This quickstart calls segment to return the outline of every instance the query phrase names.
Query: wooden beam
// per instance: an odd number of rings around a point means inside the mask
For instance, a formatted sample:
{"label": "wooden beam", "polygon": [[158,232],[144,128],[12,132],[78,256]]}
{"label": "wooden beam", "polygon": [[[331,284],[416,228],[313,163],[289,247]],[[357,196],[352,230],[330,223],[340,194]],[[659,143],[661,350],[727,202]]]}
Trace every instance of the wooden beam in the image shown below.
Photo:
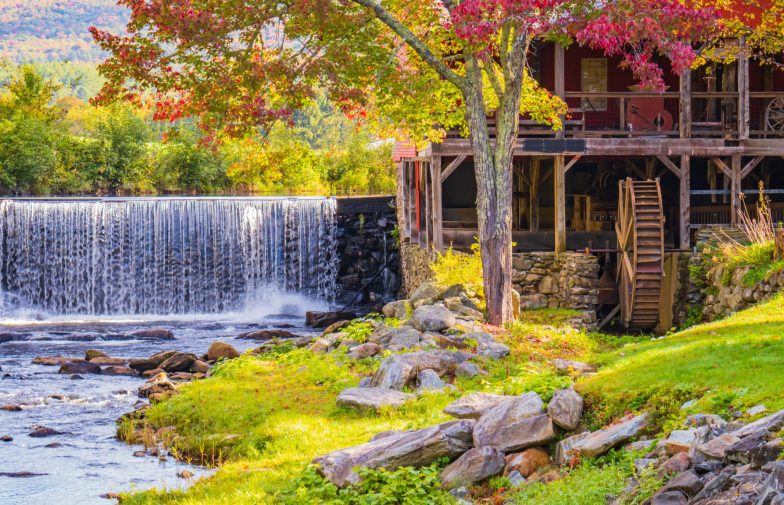
{"label": "wooden beam", "polygon": [[745,38],[741,38],[739,42],[738,71],[738,113],[737,117],[738,121],[738,134],[740,140],[749,139],[750,121],[749,69],[749,56],[747,51]]}
{"label": "wooden beam", "polygon": [[541,160],[537,158],[531,159],[531,170],[529,182],[529,231],[538,233],[540,224],[539,194],[539,190],[541,166]]}
{"label": "wooden beam", "polygon": [[691,157],[686,155],[681,157],[680,168],[681,175],[679,176],[680,202],[679,238],[681,250],[690,248],[690,212],[691,190],[690,177],[691,173],[690,168]]}
{"label": "wooden beam", "polygon": [[732,171],[728,165],[720,158],[712,157],[711,159],[722,172],[731,180],[732,178]]}
{"label": "wooden beam", "polygon": [[633,174],[637,175],[640,180],[645,180],[645,177],[646,178],[644,173],[635,163],[630,160],[625,158],[624,160],[623,160],[626,165],[633,173]]}
{"label": "wooden beam", "polygon": [[540,182],[545,182],[552,177],[553,173],[554,172],[553,167],[550,167],[545,170],[543,176],[542,174]]}
{"label": "wooden beam", "polygon": [[759,156],[754,158],[746,164],[743,168],[741,172],[741,180],[748,176],[750,172],[756,168],[757,166],[764,158],[763,156]]}
{"label": "wooden beam", "polygon": [[692,128],[691,79],[691,69],[687,69],[680,75],[680,86],[679,129],[680,137],[684,139],[692,137]]}
{"label": "wooden beam", "polygon": [[431,178],[433,182],[433,190],[432,194],[433,202],[432,208],[433,232],[433,246],[436,251],[443,252],[443,215],[442,192],[443,185],[441,176],[442,174],[441,165],[442,157],[434,156],[431,165]]}
{"label": "wooden beam", "polygon": [[553,170],[554,186],[554,227],[555,249],[555,253],[562,253],[566,251],[566,194],[564,164],[564,156],[560,155],[555,157]]}
{"label": "wooden beam", "polygon": [[741,174],[741,155],[736,155],[732,157],[731,182],[731,225],[736,227],[738,218],[738,211],[740,208]]}
{"label": "wooden beam", "polygon": [[564,172],[567,173],[582,157],[582,155],[576,155],[566,164],[564,168]]}
{"label": "wooden beam", "polygon": [[658,155],[657,158],[660,161],[674,174],[679,178],[683,177],[682,176],[682,169],[676,165],[667,157],[662,155]]}
{"label": "wooden beam", "polygon": [[441,174],[441,182],[443,183],[457,168],[466,158],[468,157],[464,155],[460,155],[448,165],[443,170]]}
{"label": "wooden beam", "polygon": [[[554,44],[554,88],[555,94],[565,102],[565,53],[564,48],[557,40]],[[556,134],[556,138],[564,138],[564,126]],[[561,114],[560,118],[563,126],[565,123],[565,116]]]}

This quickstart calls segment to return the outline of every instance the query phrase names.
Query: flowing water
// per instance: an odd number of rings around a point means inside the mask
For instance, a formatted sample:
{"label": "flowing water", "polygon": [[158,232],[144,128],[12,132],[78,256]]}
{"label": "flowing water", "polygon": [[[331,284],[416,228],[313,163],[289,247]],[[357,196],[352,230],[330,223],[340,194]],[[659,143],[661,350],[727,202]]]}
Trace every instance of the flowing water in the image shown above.
{"label": "flowing water", "polygon": [[[334,293],[337,262],[335,251],[335,202],[328,199],[108,199],[85,201],[37,201],[4,200],[0,205],[0,404],[21,404],[21,412],[0,410],[0,436],[9,435],[14,440],[0,443],[0,504],[108,503],[100,494],[152,487],[181,487],[193,482],[176,476],[183,468],[202,476],[209,470],[132,453],[140,449],[115,440],[115,420],[139,400],[135,392],[144,379],[84,374],[81,381],[57,373],[57,368],[30,364],[36,355],[82,356],[87,349],[98,349],[116,357],[143,357],[168,349],[203,354],[214,340],[226,341],[241,350],[256,345],[236,338],[240,333],[258,328],[286,328],[303,335],[305,310],[328,309]],[[135,330],[160,326],[174,331],[176,341],[141,341],[131,335]],[[38,424],[64,433],[48,438],[33,438],[28,435]],[[7,475],[30,472],[28,477]]]}

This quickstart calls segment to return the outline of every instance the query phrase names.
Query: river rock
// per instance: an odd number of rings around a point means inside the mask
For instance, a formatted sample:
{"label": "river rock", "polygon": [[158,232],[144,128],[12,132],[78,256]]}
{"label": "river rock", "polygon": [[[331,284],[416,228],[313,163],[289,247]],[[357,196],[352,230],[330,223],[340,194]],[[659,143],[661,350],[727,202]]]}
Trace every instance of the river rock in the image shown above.
{"label": "river rock", "polygon": [[409,300],[412,305],[414,305],[421,301],[436,299],[440,292],[437,286],[433,283],[428,281],[421,284],[412,294]]}
{"label": "river rock", "polygon": [[458,377],[468,378],[472,378],[482,373],[481,368],[477,365],[473,363],[466,362],[461,364],[456,367],[455,374]]}
{"label": "river rock", "polygon": [[483,446],[470,449],[449,465],[442,471],[441,476],[442,486],[446,489],[450,489],[472,485],[502,472],[504,468],[504,454],[492,447]]}
{"label": "river rock", "polygon": [[306,325],[315,328],[326,328],[335,323],[344,320],[351,320],[356,319],[357,315],[354,312],[346,311],[320,312],[316,311],[306,312]]}
{"label": "river rock", "polygon": [[22,407],[20,405],[14,404],[6,404],[1,406],[0,405],[0,410],[10,412],[18,412],[22,411]]}
{"label": "river rock", "polygon": [[161,328],[154,328],[150,329],[147,329],[134,332],[131,335],[135,337],[143,339],[160,340],[174,340],[175,338],[173,332],[169,330]]}
{"label": "river rock", "polygon": [[548,443],[556,438],[555,426],[549,416],[542,414],[543,403],[538,394],[530,392],[510,400],[502,402],[498,405],[486,411],[477,421],[474,431],[474,445],[478,447],[484,445],[495,447],[503,452],[511,452]]}
{"label": "river rock", "polygon": [[60,435],[64,433],[54,429],[42,426],[34,426],[33,431],[28,434],[29,437],[38,438],[42,438],[46,437]]}
{"label": "river rock", "polygon": [[314,459],[313,463],[319,466],[320,473],[334,484],[341,487],[357,483],[360,478],[354,469],[360,467],[394,469],[405,466],[419,467],[430,464],[443,457],[455,458],[472,447],[472,434],[474,422],[467,420],[457,420],[417,430],[402,432],[360,445],[332,452]]}
{"label": "river rock", "polygon": [[527,478],[534,474],[551,466],[553,462],[547,452],[540,448],[536,447],[532,447],[518,453],[510,454],[506,455],[505,460],[505,473],[509,474],[514,471],[519,472],[521,476]]}
{"label": "river rock", "polygon": [[555,391],[551,400],[548,405],[547,412],[553,420],[555,424],[567,431],[574,430],[579,423],[583,410],[584,403],[582,397],[572,389],[564,389]]}
{"label": "river rock", "polygon": [[90,349],[85,352],[85,356],[84,359],[86,361],[90,361],[94,358],[96,358],[100,357],[105,358],[109,357],[107,354],[99,350]]}
{"label": "river rock", "polygon": [[683,493],[679,491],[670,491],[666,492],[658,493],[651,498],[650,505],[687,505],[689,501],[688,497]]}
{"label": "river rock", "polygon": [[197,373],[206,374],[210,369],[210,365],[204,361],[197,359],[190,365],[189,372],[193,373]]}
{"label": "river rock", "polygon": [[[286,330],[276,329],[266,329],[264,330],[259,330],[251,332],[247,332],[239,335],[237,338],[246,340],[265,341],[280,338],[295,338],[299,336]],[[239,352],[236,356],[232,357],[239,357]],[[215,343],[221,343],[220,341]],[[228,343],[223,345],[229,345]]]}
{"label": "river rock", "polygon": [[135,376],[139,375],[137,371],[131,368],[117,365],[109,366],[100,371],[103,375],[121,376]]}
{"label": "river rock", "polygon": [[48,366],[60,366],[64,364],[83,360],[76,358],[72,358],[60,356],[38,356],[33,359],[31,363],[36,364]]}
{"label": "river rock", "polygon": [[453,373],[457,365],[467,360],[461,354],[442,350],[421,351],[405,354],[390,356],[383,360],[373,378],[372,386],[384,388],[400,390],[413,383],[419,370],[432,369],[440,376]]}
{"label": "river rock", "polygon": [[725,433],[707,442],[700,445],[696,448],[697,452],[709,459],[713,459],[722,460],[728,447],[740,441],[740,438],[730,433]]}
{"label": "river rock", "polygon": [[4,435],[0,436],[0,441],[5,442],[9,442],[13,441],[13,437],[9,435]]}
{"label": "river rock", "polygon": [[354,408],[358,410],[369,410],[378,411],[385,407],[394,408],[400,407],[407,402],[416,398],[414,395],[389,389],[377,388],[348,388],[340,393],[337,398],[337,404],[341,406]]}
{"label": "river rock", "polygon": [[99,365],[89,362],[79,361],[77,362],[69,362],[62,364],[58,372],[60,374],[101,374],[101,368]]}
{"label": "river rock", "polygon": [[592,457],[601,455],[613,448],[628,441],[640,433],[647,425],[647,414],[642,414],[633,418],[588,434],[581,434],[562,440],[556,447],[556,461],[560,464],[567,462],[575,455]]}
{"label": "river rock", "polygon": [[448,329],[456,324],[456,318],[454,314],[442,304],[437,304],[433,305],[424,305],[415,309],[412,316],[412,320],[415,328],[420,331],[432,331],[436,332]]}
{"label": "river rock", "polygon": [[351,359],[358,360],[368,358],[379,354],[382,350],[381,346],[377,344],[370,342],[366,342],[368,343],[361,344],[351,349],[349,356]]}
{"label": "river rock", "polygon": [[146,383],[139,387],[137,392],[140,397],[149,397],[154,394],[169,393],[176,391],[176,388],[170,380],[165,372],[161,372],[161,373],[149,379]]}
{"label": "river rock", "polygon": [[460,419],[479,419],[484,413],[503,402],[518,398],[514,396],[504,396],[483,392],[475,392],[462,397],[452,402],[443,409],[443,412],[448,415]]}
{"label": "river rock", "polygon": [[155,361],[147,358],[143,358],[139,359],[132,359],[128,362],[128,366],[133,369],[141,373],[157,369],[159,364]]}
{"label": "river rock", "polygon": [[[325,328],[322,333],[322,336],[328,335],[339,331],[351,324],[351,320],[342,320],[334,323]],[[312,341],[312,336],[311,339]]]}
{"label": "river rock", "polygon": [[124,358],[106,357],[95,357],[88,361],[92,363],[103,366],[110,365],[125,365],[129,360]]}
{"label": "river rock", "polygon": [[386,348],[392,351],[399,351],[409,349],[418,346],[421,340],[421,336],[420,332],[413,328],[408,328],[402,327],[391,333],[391,337],[387,343]]}
{"label": "river rock", "polygon": [[406,319],[408,316],[410,308],[410,302],[407,300],[399,300],[388,303],[384,306],[382,312],[385,317],[389,318]]}
{"label": "river rock", "polygon": [[10,334],[6,333],[2,333],[1,335],[0,333],[0,344],[12,341],[14,337]]}
{"label": "river rock", "polygon": [[175,353],[160,364],[159,367],[160,368],[167,372],[182,372],[187,371],[197,358],[195,355],[188,353]]}
{"label": "river rock", "polygon": [[231,345],[227,343],[219,341],[215,341],[210,346],[206,354],[207,360],[212,361],[216,361],[220,359],[231,359],[239,357],[240,353]]}

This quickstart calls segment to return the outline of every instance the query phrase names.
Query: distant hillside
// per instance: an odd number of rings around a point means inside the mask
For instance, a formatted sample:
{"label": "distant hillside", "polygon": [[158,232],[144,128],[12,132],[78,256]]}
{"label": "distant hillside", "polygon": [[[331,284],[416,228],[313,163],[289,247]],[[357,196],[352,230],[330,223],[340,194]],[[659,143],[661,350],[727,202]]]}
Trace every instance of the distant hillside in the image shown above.
{"label": "distant hillside", "polygon": [[0,58],[19,63],[34,61],[39,62],[57,62],[66,60],[74,62],[99,62],[104,55],[92,42],[88,28],[94,26],[116,32],[123,32],[128,16],[127,8],[117,6],[114,0],[0,0]]}

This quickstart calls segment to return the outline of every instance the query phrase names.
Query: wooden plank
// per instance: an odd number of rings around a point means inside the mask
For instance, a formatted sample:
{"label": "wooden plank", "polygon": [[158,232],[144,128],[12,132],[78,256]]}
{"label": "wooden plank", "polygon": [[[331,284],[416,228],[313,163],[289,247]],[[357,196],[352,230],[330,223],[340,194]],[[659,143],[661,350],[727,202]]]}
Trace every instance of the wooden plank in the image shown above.
{"label": "wooden plank", "polygon": [[431,169],[431,178],[433,186],[432,199],[433,197],[432,212],[433,246],[436,251],[443,252],[443,215],[442,192],[443,187],[442,178],[442,158],[437,156],[432,158]]}
{"label": "wooden plank", "polygon": [[682,176],[682,169],[675,165],[667,156],[658,155],[657,158],[660,161],[674,174],[679,178],[683,177]]}
{"label": "wooden plank", "polygon": [[690,246],[690,227],[691,207],[690,208],[691,197],[690,164],[691,158],[686,155],[681,157],[680,170],[681,174],[679,183],[680,195],[680,199],[679,242],[680,249],[688,249]]}
{"label": "wooden plank", "polygon": [[582,155],[576,155],[566,164],[564,168],[564,172],[567,173],[582,157]]}
{"label": "wooden plank", "polygon": [[556,156],[554,160],[553,174],[554,182],[554,221],[555,253],[562,253],[566,251],[566,194],[564,164],[564,156]]}
{"label": "wooden plank", "polygon": [[624,163],[627,167],[631,171],[641,180],[645,180],[645,175],[643,171],[632,161],[628,159],[623,159]]}
{"label": "wooden plank", "polygon": [[540,201],[539,194],[539,189],[541,170],[541,159],[535,158],[531,160],[531,169],[529,191],[529,231],[538,233],[540,224],[540,210],[539,205]]}
{"label": "wooden plank", "polygon": [[741,140],[749,138],[750,120],[749,72],[749,56],[747,51],[745,38],[741,38],[739,44],[738,69],[738,136]]}
{"label": "wooden plank", "polygon": [[441,174],[441,179],[440,179],[442,183],[457,169],[459,165],[463,163],[467,157],[466,155],[459,155],[456,159],[451,162],[446,168],[444,168]]}
{"label": "wooden plank", "polygon": [[716,157],[712,157],[711,159],[720,170],[731,180],[732,178],[732,171],[728,165],[720,158]]}
{"label": "wooden plank", "polygon": [[738,218],[738,212],[740,208],[740,199],[739,195],[741,190],[741,155],[732,156],[731,185],[731,225],[736,227]]}
{"label": "wooden plank", "polygon": [[679,97],[680,105],[679,110],[680,114],[679,123],[679,129],[680,137],[684,139],[692,137],[692,102],[691,69],[687,69],[680,75],[680,90]]}
{"label": "wooden plank", "polygon": [[754,158],[750,161],[744,166],[741,172],[741,180],[750,174],[749,173],[765,158],[763,156],[759,156]]}

